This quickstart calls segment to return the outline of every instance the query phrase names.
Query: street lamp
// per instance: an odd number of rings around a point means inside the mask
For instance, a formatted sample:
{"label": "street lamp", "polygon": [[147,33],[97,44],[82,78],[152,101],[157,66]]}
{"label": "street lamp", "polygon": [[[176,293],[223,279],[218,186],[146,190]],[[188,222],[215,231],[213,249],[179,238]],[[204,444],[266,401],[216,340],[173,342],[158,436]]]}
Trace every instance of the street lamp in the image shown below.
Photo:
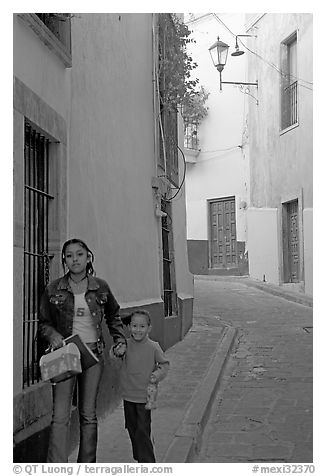
{"label": "street lamp", "polygon": [[[209,49],[210,54],[214,65],[219,72],[220,76],[220,91],[222,91],[222,84],[229,84],[249,86],[256,86],[258,89],[258,81],[253,83],[243,82],[236,82],[222,81],[222,72],[226,63],[228,53],[229,45],[221,41],[218,36],[217,40]],[[238,52],[238,54],[232,56],[238,56],[243,53]],[[250,36],[248,35],[236,35],[239,36]],[[236,48],[237,46],[237,40],[236,42]]]}
{"label": "street lamp", "polygon": [[222,79],[221,75],[222,71],[223,70],[226,63],[228,53],[229,45],[221,41],[220,40],[218,36],[217,40],[209,49],[210,54],[214,65],[219,72],[220,74],[220,91],[222,91]]}

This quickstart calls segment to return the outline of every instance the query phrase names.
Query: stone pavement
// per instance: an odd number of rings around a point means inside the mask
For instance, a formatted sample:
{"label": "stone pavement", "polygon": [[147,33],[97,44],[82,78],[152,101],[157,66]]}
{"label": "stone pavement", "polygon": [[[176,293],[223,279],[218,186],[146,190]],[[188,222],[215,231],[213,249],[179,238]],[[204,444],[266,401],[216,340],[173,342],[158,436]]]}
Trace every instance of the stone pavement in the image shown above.
{"label": "stone pavement", "polygon": [[216,317],[216,311],[221,324],[237,327],[236,341],[230,354],[210,415],[202,440],[201,452],[191,461],[200,462],[223,463],[260,462],[308,463],[313,461],[312,434],[313,415],[312,360],[313,354],[312,343],[312,317],[311,300],[305,300],[303,295],[298,295],[298,301],[294,302],[295,293],[290,293],[289,299],[285,300],[286,292],[279,290],[284,294],[276,296],[272,286],[270,294],[262,291],[256,284],[245,279],[206,278],[196,277],[196,289],[195,312]]}

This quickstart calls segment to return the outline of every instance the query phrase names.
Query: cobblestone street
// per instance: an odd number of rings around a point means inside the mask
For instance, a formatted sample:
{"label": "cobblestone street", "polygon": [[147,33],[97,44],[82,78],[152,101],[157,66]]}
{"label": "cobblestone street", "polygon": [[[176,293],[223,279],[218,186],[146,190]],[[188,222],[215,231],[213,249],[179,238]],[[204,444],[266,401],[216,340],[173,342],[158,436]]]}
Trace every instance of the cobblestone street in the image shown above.
{"label": "cobblestone street", "polygon": [[194,316],[203,316],[237,328],[238,333],[232,350],[203,435],[201,449],[196,462],[226,463],[247,462],[313,462],[312,434],[312,308],[271,295],[253,287],[246,286],[244,278],[197,277]]}

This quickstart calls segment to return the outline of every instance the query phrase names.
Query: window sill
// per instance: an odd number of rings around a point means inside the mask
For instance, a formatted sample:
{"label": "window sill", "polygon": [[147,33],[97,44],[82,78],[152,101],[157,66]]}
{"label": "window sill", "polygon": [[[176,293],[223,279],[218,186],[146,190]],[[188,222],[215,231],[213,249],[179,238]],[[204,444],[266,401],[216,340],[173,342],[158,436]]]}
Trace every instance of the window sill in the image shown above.
{"label": "window sill", "polygon": [[21,13],[17,15],[26,25],[34,31],[34,32],[47,47],[62,61],[66,68],[70,68],[72,66],[72,62],[71,53],[67,49],[63,43],[57,39],[57,38],[37,16],[36,14],[32,13]]}
{"label": "window sill", "polygon": [[164,316],[165,321],[166,320],[172,320],[178,318],[178,314],[174,313],[175,314]]}
{"label": "window sill", "polygon": [[294,129],[299,126],[299,124],[297,121],[296,123],[284,129],[280,130],[280,135],[282,135]]}
{"label": "window sill", "polygon": [[191,163],[195,163],[198,161],[196,160],[200,152],[200,150],[198,149],[192,149],[186,148],[184,149],[186,162]]}

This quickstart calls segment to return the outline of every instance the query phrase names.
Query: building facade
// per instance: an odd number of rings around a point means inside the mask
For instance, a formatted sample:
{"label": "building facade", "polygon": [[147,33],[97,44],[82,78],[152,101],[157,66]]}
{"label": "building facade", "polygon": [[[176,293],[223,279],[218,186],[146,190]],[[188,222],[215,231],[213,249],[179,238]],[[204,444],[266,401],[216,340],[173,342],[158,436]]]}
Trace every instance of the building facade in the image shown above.
{"label": "building facade", "polygon": [[[152,338],[159,341],[165,349],[182,339],[192,324],[193,278],[188,269],[186,241],[186,224],[184,188],[180,186],[184,167],[182,156],[183,130],[180,119],[175,114],[173,132],[160,127],[159,83],[156,75],[160,49],[160,14],[29,14],[13,14],[14,54],[14,257],[15,294],[13,322],[14,336],[14,437],[17,461],[28,461],[28,442],[37,440],[40,446],[51,417],[52,404],[50,384],[40,382],[38,364],[42,350],[37,338],[38,307],[40,296],[47,282],[61,275],[60,250],[63,242],[70,237],[81,237],[94,252],[96,274],[107,280],[124,313],[140,306],[151,312],[153,323]],[[103,378],[99,401],[99,415],[117,404],[117,376],[108,365]],[[162,141],[167,141],[171,133],[181,148],[161,160]],[[108,332],[105,339],[110,343]]]}
{"label": "building facade", "polygon": [[250,206],[248,210],[248,247],[250,276],[256,279],[292,288],[312,295],[313,285],[312,253],[313,169],[313,130],[312,91],[313,87],[312,42],[312,14],[289,13],[285,14],[249,14],[246,19],[247,33],[257,36],[250,44],[255,53],[248,54],[248,72],[259,81],[258,93],[259,105],[248,102],[250,166]]}
{"label": "building facade", "polygon": [[[247,235],[246,210],[249,198],[249,170],[247,146],[247,129],[245,105],[246,95],[237,87],[229,84],[223,85],[220,92],[219,75],[210,57],[209,48],[218,39],[230,45],[230,50],[234,51],[235,39],[226,26],[237,34],[243,33],[245,18],[243,14],[220,14],[208,13],[203,15],[191,14],[188,18],[188,26],[192,31],[192,38],[196,41],[189,44],[189,52],[199,66],[193,74],[199,79],[199,83],[210,94],[205,104],[208,108],[208,114],[199,124],[186,129],[186,153],[187,163],[186,186],[187,222],[187,240],[190,271],[196,274],[247,274],[248,266],[246,249]],[[245,81],[246,61],[244,56],[235,57],[229,54],[223,74],[223,81]]]}

